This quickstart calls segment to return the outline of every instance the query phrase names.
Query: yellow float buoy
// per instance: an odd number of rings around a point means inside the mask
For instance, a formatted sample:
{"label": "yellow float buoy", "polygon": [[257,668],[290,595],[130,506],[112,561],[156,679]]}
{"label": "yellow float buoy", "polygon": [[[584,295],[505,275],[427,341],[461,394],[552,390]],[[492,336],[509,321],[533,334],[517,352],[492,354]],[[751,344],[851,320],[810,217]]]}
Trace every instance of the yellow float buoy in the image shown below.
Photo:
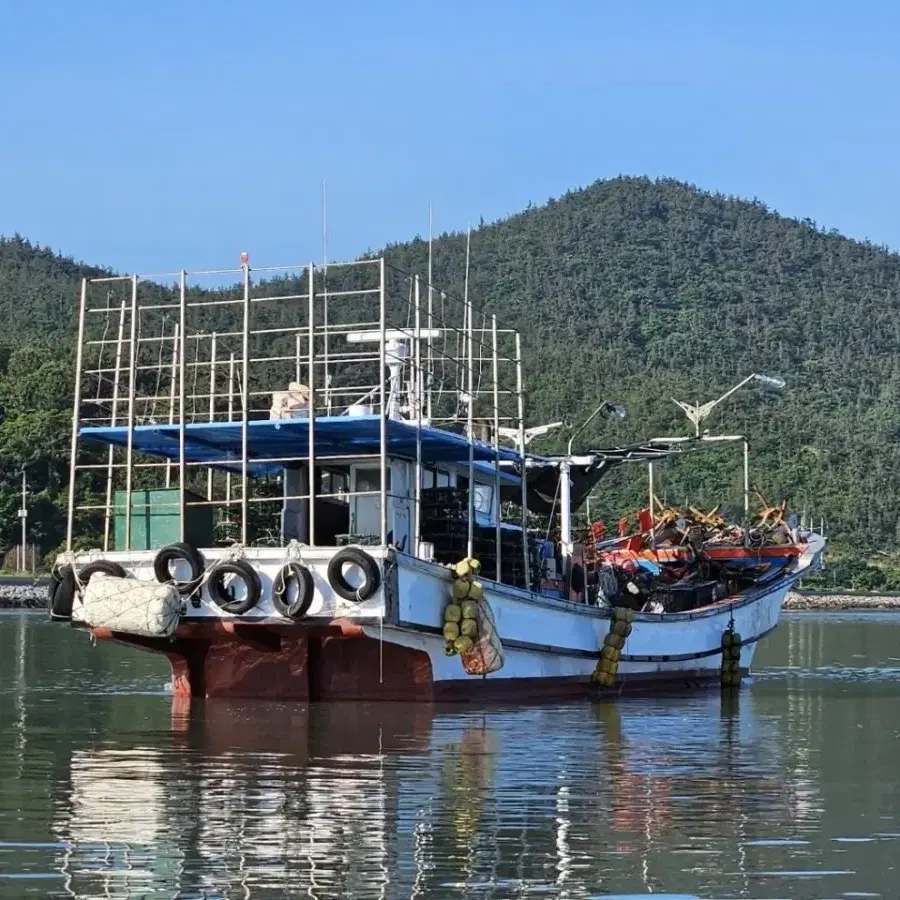
{"label": "yellow float buoy", "polygon": [[624,644],[624,637],[616,633],[612,632],[606,635],[604,639],[604,646],[614,647],[618,649],[622,648]]}
{"label": "yellow float buoy", "polygon": [[592,681],[602,687],[611,687],[615,682],[624,645],[633,628],[631,622],[633,618],[633,611],[625,607],[618,607],[611,610],[609,629],[603,640],[603,645],[600,652],[600,658],[592,675]]}
{"label": "yellow float buoy", "polygon": [[453,596],[455,599],[462,600],[469,597],[472,584],[472,582],[467,579],[458,579],[453,582]]}
{"label": "yellow float buoy", "polygon": [[740,685],[742,679],[741,668],[741,635],[733,630],[733,625],[723,633],[721,638],[722,658],[720,673],[721,687],[736,687]]}
{"label": "yellow float buoy", "polygon": [[472,600],[466,600],[461,605],[461,614],[463,619],[476,619],[477,617],[478,607],[476,602]]}

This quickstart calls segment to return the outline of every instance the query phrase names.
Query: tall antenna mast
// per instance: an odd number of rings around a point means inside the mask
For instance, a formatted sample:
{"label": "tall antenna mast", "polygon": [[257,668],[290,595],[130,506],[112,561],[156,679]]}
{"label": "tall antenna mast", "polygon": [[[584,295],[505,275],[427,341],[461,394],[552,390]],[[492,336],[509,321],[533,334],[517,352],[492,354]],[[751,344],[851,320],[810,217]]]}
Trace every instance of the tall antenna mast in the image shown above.
{"label": "tall antenna mast", "polygon": [[433,417],[432,398],[433,364],[433,349],[431,331],[434,327],[433,316],[433,204],[429,201],[429,227],[428,250],[428,265],[427,326],[429,330],[427,349],[426,380],[427,417],[430,423]]}
{"label": "tall antenna mast", "polygon": [[467,403],[467,429],[469,446],[468,465],[468,517],[467,554],[470,558],[474,552],[474,377],[473,318],[469,293],[471,227],[469,224],[466,242],[466,258],[464,292],[464,305],[466,321],[465,331],[467,348],[466,353],[468,366]]}
{"label": "tall antenna mast", "polygon": [[331,403],[330,388],[331,378],[328,366],[329,344],[328,336],[329,332],[329,319],[327,287],[328,258],[327,251],[327,215],[326,192],[326,180],[323,175],[322,182],[322,237],[323,259],[323,279],[322,283],[324,327],[323,332],[324,348],[324,386],[326,415],[331,415]]}
{"label": "tall antenna mast", "polygon": [[[466,243],[465,268],[464,283],[464,318],[463,329],[468,339],[472,322],[472,318],[469,299],[470,248],[471,238],[471,226],[469,225],[467,230]],[[471,346],[467,345],[466,353],[470,357],[467,362],[471,363]]]}
{"label": "tall antenna mast", "polygon": [[429,202],[429,227],[428,250],[428,274],[429,288],[431,288],[433,273],[433,206],[431,202]]}

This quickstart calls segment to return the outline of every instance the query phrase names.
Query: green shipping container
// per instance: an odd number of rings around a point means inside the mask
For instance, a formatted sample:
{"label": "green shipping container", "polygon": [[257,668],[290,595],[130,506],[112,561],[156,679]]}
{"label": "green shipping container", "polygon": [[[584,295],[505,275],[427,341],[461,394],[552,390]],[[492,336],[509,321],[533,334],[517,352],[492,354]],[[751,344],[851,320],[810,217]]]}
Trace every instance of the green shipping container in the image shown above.
{"label": "green shipping container", "polygon": [[[130,547],[135,550],[155,550],[179,540],[179,489],[137,490],[132,492],[131,540]],[[199,548],[212,546],[214,535],[214,511],[212,506],[187,506],[185,536],[187,543]],[[114,549],[119,550],[129,549],[126,539],[126,491],[116,491],[114,504]],[[185,498],[188,503],[205,499],[186,491]]]}

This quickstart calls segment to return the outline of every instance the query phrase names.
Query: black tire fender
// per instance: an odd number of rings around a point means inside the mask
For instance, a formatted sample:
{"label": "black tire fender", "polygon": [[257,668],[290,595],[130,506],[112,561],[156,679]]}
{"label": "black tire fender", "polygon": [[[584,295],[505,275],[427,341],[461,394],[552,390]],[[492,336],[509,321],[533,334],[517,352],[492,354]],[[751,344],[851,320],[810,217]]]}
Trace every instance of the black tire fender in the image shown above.
{"label": "black tire fender", "polygon": [[[371,556],[361,549],[356,547],[347,547],[335,554],[329,562],[327,569],[327,576],[329,583],[337,595],[346,601],[355,602],[362,602],[373,596],[379,588],[381,581],[381,573],[377,563]],[[344,566],[353,564],[363,571],[364,580],[358,589],[354,587],[347,581],[343,571]]]}
{"label": "black tire fender", "polygon": [[[259,602],[262,592],[262,585],[258,574],[249,563],[243,560],[220,562],[214,566],[210,574],[207,585],[211,599],[222,611],[236,615],[243,615],[255,607]],[[246,597],[240,600],[231,599],[225,589],[225,577],[228,573],[237,576],[245,583],[247,593]]]}
{"label": "black tire fender", "polygon": [[66,621],[70,620],[75,599],[79,592],[79,585],[86,585],[93,575],[100,573],[121,578],[127,577],[127,571],[120,565],[111,561],[99,560],[87,565],[76,574],[75,569],[70,565],[63,566],[52,576],[48,594],[48,609],[52,620]]}
{"label": "black tire fender", "polygon": [[[202,581],[205,568],[205,562],[199,551],[187,543],[179,542],[164,547],[157,553],[153,564],[154,576],[160,584],[173,584],[181,596],[189,596],[195,593]],[[178,581],[174,579],[169,567],[170,563],[181,559],[189,563],[191,570],[190,581]]]}
{"label": "black tire fender", "polygon": [[127,572],[122,566],[114,562],[103,560],[98,560],[87,565],[77,573],[77,581],[82,585],[86,585],[94,574],[103,574],[115,577],[123,578],[127,577]]}
{"label": "black tire fender", "polygon": [[77,588],[74,569],[71,565],[61,566],[52,576],[48,592],[48,610],[51,620],[62,621],[70,621]]}
{"label": "black tire fender", "polygon": [[[306,566],[296,561],[292,561],[285,564],[276,576],[273,582],[273,588],[272,601],[275,608],[281,615],[296,619],[301,618],[307,614],[315,595],[315,586],[312,574]],[[287,599],[289,587],[293,580],[297,586],[297,599],[293,602],[288,604]]]}

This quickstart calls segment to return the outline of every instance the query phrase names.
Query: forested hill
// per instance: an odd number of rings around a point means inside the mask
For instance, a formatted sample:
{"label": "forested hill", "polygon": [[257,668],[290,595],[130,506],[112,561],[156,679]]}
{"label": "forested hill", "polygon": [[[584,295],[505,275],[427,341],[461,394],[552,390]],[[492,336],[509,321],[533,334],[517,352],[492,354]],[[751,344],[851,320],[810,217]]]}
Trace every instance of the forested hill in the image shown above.
{"label": "forested hill", "polygon": [[[607,424],[599,440],[687,430],[687,423],[670,398],[712,400],[752,371],[784,377],[788,388],[776,395],[748,387],[725,402],[708,420],[710,430],[749,434],[753,445],[753,480],[770,499],[789,495],[795,508],[823,515],[837,542],[869,552],[898,546],[900,535],[900,255],[771,213],[764,205],[706,193],[674,181],[622,178],[598,183],[479,230],[472,237],[473,286],[478,293],[491,299],[502,317],[522,327],[530,356],[533,419],[547,421],[566,413],[575,420],[603,398],[624,402],[631,414],[624,428]],[[436,281],[459,282],[464,264],[464,236],[444,240],[435,258]],[[714,502],[715,493],[697,487],[713,479],[695,467],[682,489],[690,499]],[[407,268],[427,251],[422,242],[391,249]],[[703,468],[712,475],[732,472],[735,498],[740,467],[707,460]]]}
{"label": "forested hill", "polygon": [[[597,183],[496,223],[481,226],[473,232],[471,287],[506,323],[524,330],[531,425],[564,417],[577,423],[603,398],[624,403],[630,414],[625,423],[602,422],[584,434],[585,443],[611,443],[654,434],[688,433],[687,423],[671,399],[710,400],[752,371],[782,376],[788,387],[774,396],[758,387],[745,388],[716,410],[707,422],[711,430],[750,435],[753,447],[753,480],[770,500],[790,495],[794,508],[823,516],[837,545],[869,553],[900,548],[900,315],[900,255],[772,213],[762,204],[710,194],[671,180],[620,178]],[[24,456],[48,487],[47,504],[55,503],[58,459],[51,464],[42,457],[67,443],[68,434],[50,435],[62,419],[41,420],[46,447],[22,438],[23,417],[36,416],[33,390],[49,401],[58,393],[62,412],[71,389],[70,377],[50,388],[69,363],[61,358],[60,337],[74,329],[77,282],[83,268],[17,238],[0,243],[0,309],[10,347],[0,360],[8,370],[0,386],[8,417],[0,429],[0,543],[8,541],[12,486]],[[710,502],[725,489],[739,502],[740,462],[717,457],[675,465],[662,479],[660,492],[673,501]],[[459,289],[464,274],[465,236],[445,235],[435,241],[434,282]],[[403,269],[425,272],[427,242],[418,239],[386,249],[393,262]],[[609,511],[619,502],[640,502],[643,488],[617,475],[609,480]],[[34,354],[22,342],[48,342],[52,349]],[[877,587],[885,572],[855,574]],[[59,535],[48,522],[46,542]]]}

